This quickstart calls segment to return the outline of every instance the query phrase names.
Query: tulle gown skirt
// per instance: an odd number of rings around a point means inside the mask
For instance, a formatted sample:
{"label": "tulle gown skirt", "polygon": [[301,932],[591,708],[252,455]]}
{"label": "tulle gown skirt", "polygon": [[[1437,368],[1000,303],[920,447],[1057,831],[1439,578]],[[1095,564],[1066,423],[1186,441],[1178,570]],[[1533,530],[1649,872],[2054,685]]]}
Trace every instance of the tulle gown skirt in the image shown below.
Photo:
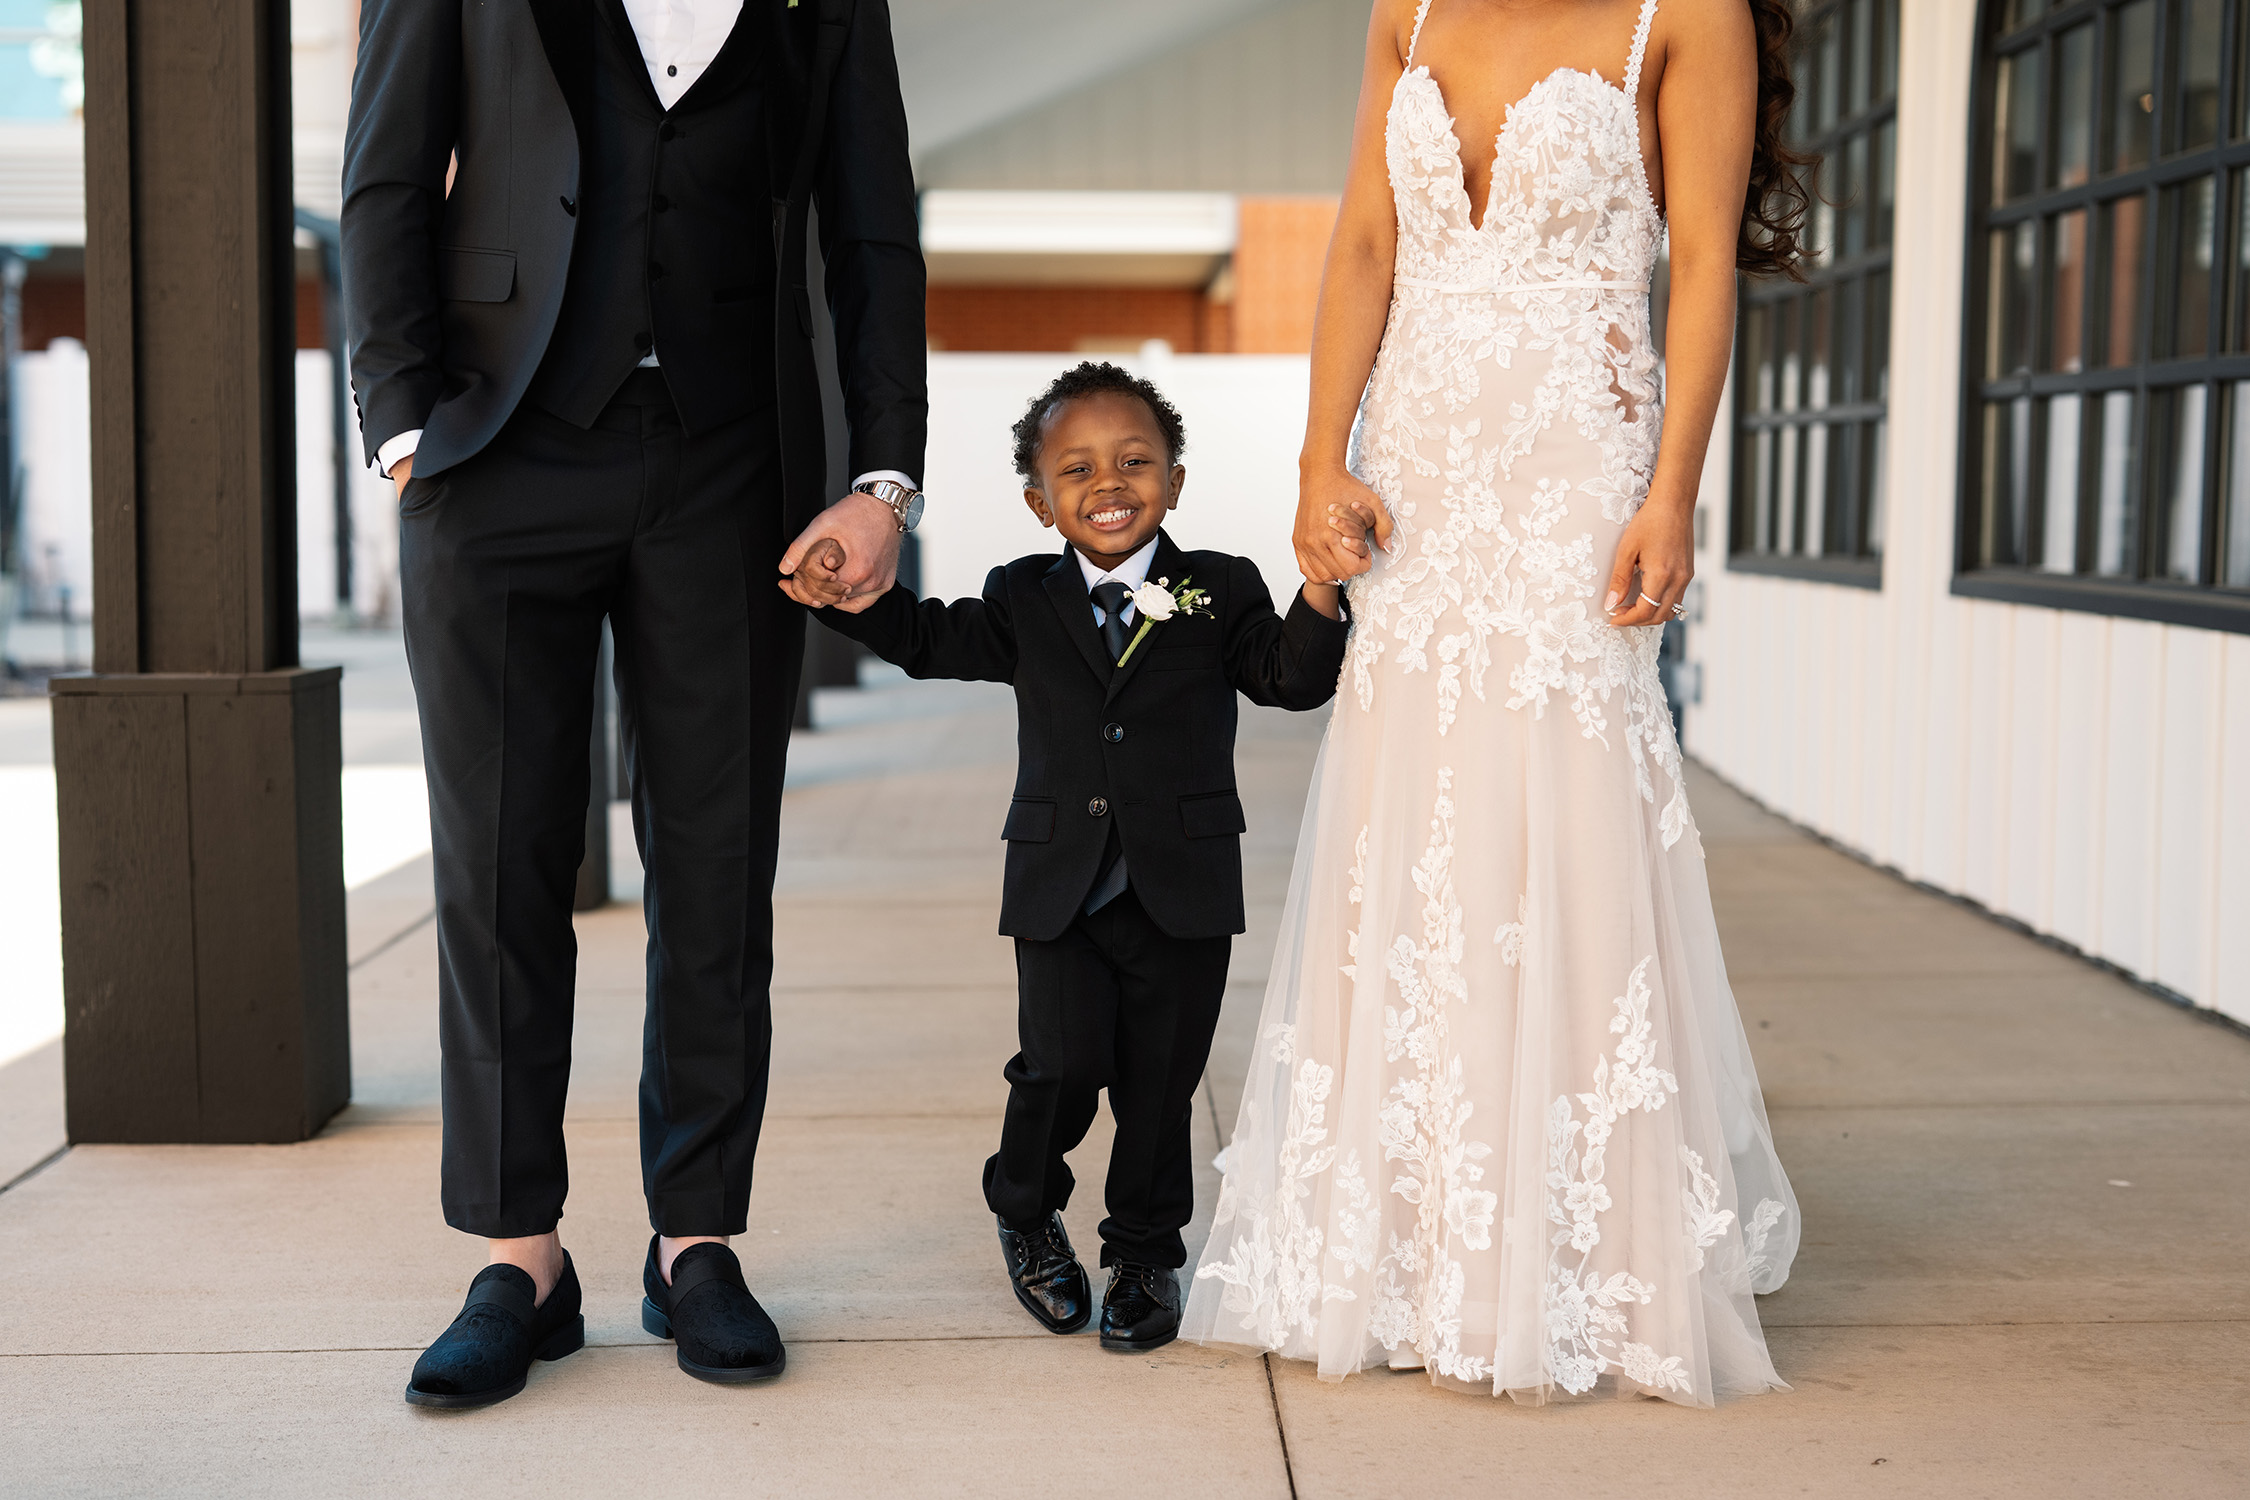
{"label": "tulle gown skirt", "polygon": [[[1391,548],[1353,588],[1355,639],[1310,790],[1278,945],[1212,1231],[1187,1296],[1185,1336],[1312,1361],[1331,1380],[1377,1365],[1427,1369],[1434,1382],[1534,1402],[1604,1390],[1696,1404],[1781,1387],[1752,1300],[1785,1280],[1799,1238],[1798,1208],[1775,1152],[1743,1029],[1724,970],[1703,864],[1656,672],[1657,629],[1613,630],[1599,612],[1627,507],[1600,478],[1617,456],[1559,422],[1528,452],[1500,455],[1502,422],[1473,411],[1430,426],[1377,420],[1381,373],[1362,427],[1360,469],[1390,501],[1399,526]],[[1507,413],[1512,392],[1496,378],[1477,405]]]}

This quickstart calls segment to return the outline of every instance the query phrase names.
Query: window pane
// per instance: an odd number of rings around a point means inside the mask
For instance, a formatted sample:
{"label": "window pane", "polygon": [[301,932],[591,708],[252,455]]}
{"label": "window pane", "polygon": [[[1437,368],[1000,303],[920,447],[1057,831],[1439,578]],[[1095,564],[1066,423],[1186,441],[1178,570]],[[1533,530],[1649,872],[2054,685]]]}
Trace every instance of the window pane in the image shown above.
{"label": "window pane", "polygon": [[2101,205],[2102,313],[2098,328],[2102,338],[2101,360],[2110,368],[2135,363],[2139,358],[2140,311],[2146,252],[2147,206],[2145,196],[2138,195]]}
{"label": "window pane", "polygon": [[2032,369],[2032,333],[2034,329],[2038,235],[2038,222],[2030,220],[1993,232],[1990,237],[1990,264],[1987,377],[1996,379]]}
{"label": "window pane", "polygon": [[1776,322],[1776,347],[1781,376],[1781,397],[1780,406],[1783,411],[1794,411],[1798,408],[1801,370],[1801,350],[1799,326],[1802,299],[1793,299],[1780,307]]}
{"label": "window pane", "polygon": [[2045,451],[2042,538],[2038,564],[2046,571],[2067,574],[2076,571],[2082,415],[2085,398],[2076,394],[2055,397],[2048,406]]}
{"label": "window pane", "polygon": [[1800,429],[1790,425],[1779,431],[1779,453],[1774,501],[1775,518],[1774,551],[1786,554],[1796,552],[1797,527],[1795,523],[1798,492],[1798,454]]}
{"label": "window pane", "polygon": [[2050,185],[2062,187],[2078,186],[2089,180],[2092,161],[2094,80],[2093,61],[2094,23],[2088,22],[2063,33],[2057,43],[2057,90],[2054,151],[2050,171]]}
{"label": "window pane", "polygon": [[2013,566],[2023,563],[2028,530],[2032,400],[2027,397],[1986,406],[1984,458],[1984,510],[1980,552],[1984,566]]}
{"label": "window pane", "polygon": [[1863,399],[1864,344],[1864,308],[1865,280],[1840,283],[1835,292],[1835,330],[1832,363],[1833,400],[1840,404],[1853,404]]}
{"label": "window pane", "polygon": [[2085,367],[2084,315],[2087,265],[2086,244],[2087,211],[2080,209],[2059,215],[2052,221],[2047,325],[2048,333],[2046,369],[2076,374]]}
{"label": "window pane", "polygon": [[2007,0],[2004,29],[2012,30],[2036,20],[2045,14],[2047,6],[2046,0]]}
{"label": "window pane", "polygon": [[1867,371],[1862,388],[1869,400],[1886,401],[1888,394],[1888,360],[1889,350],[1891,279],[1889,271],[1879,271],[1868,279],[1867,329],[1865,340]]}
{"label": "window pane", "polygon": [[2180,93],[2176,101],[2175,120],[2170,131],[2175,152],[2210,146],[2218,140],[2220,75],[2222,70],[2221,35],[2223,0],[2182,0],[2174,29]]}
{"label": "window pane", "polygon": [[2166,233],[2171,243],[2171,269],[2161,351],[2172,356],[2199,356],[2209,352],[2209,319],[2216,215],[2216,179],[2204,178],[2163,191],[2162,204]]}
{"label": "window pane", "polygon": [[1839,23],[1843,18],[1833,14],[1820,25],[1817,44],[1819,51],[1819,101],[1817,118],[1819,129],[1825,131],[1833,127],[1841,117],[1843,101],[1842,74],[1843,29]]}
{"label": "window pane", "polygon": [[2151,394],[2151,444],[2157,463],[2151,486],[2156,530],[2151,539],[2151,575],[2191,583],[2201,582],[2202,530],[2205,481],[2206,387],[2194,386]]}
{"label": "window pane", "polygon": [[2112,391],[2101,397],[2098,457],[2095,470],[2095,571],[2107,577],[2129,577],[2135,574],[2138,558],[2136,472],[2133,424],[2135,399],[2132,391]]}
{"label": "window pane", "polygon": [[2233,175],[2232,189],[2235,207],[2233,258],[2231,274],[2229,348],[2236,352],[2250,351],[2250,169],[2239,169]]}
{"label": "window pane", "polygon": [[2150,160],[2154,111],[2154,0],[2138,0],[2114,12],[2108,103],[2106,169],[2115,171],[2145,164]]}
{"label": "window pane", "polygon": [[1759,432],[1755,442],[1752,534],[1751,545],[1756,552],[1769,553],[1773,552],[1773,507],[1775,476],[1775,434],[1770,428]]}
{"label": "window pane", "polygon": [[1867,222],[1870,196],[1868,178],[1868,141],[1864,133],[1852,136],[1844,148],[1845,168],[1845,199],[1843,207],[1843,232],[1842,255],[1850,257],[1863,253],[1867,245]]}
{"label": "window pane", "polygon": [[2220,581],[2230,588],[2250,588],[2250,380],[2233,385],[2232,453],[2227,476],[2226,513]]}
{"label": "window pane", "polygon": [[1873,132],[1872,207],[1868,231],[1869,248],[1879,249],[1890,245],[1895,213],[1895,121],[1886,121]]}
{"label": "window pane", "polygon": [[1878,56],[1876,94],[1879,99],[1890,99],[1897,91],[1897,74],[1898,0],[1879,0],[1874,41]]}
{"label": "window pane", "polygon": [[1806,429],[1805,492],[1799,522],[1801,544],[1797,550],[1805,557],[1823,556],[1824,522],[1831,485],[1831,431],[1826,423],[1814,423]]}
{"label": "window pane", "polygon": [[1873,71],[1872,25],[1874,8],[1873,0],[1850,0],[1850,45],[1849,49],[1850,113],[1856,116],[1867,108],[1870,102]]}
{"label": "window pane", "polygon": [[1762,413],[1771,410],[1774,396],[1773,371],[1768,324],[1771,315],[1767,307],[1751,307],[1745,314],[1743,337],[1751,410]]}
{"label": "window pane", "polygon": [[1870,477],[1863,488],[1864,539],[1861,548],[1862,556],[1879,557],[1883,551],[1886,485],[1886,441],[1887,423],[1880,419],[1874,424],[1870,441],[1869,471]]}
{"label": "window pane", "polygon": [[1808,307],[1808,344],[1809,354],[1806,387],[1806,407],[1817,410],[1826,408],[1830,402],[1832,293],[1824,288],[1811,297]]}
{"label": "window pane", "polygon": [[1993,179],[1994,201],[2005,203],[2034,189],[2040,123],[2039,54],[2036,48],[2001,60],[1995,97]]}

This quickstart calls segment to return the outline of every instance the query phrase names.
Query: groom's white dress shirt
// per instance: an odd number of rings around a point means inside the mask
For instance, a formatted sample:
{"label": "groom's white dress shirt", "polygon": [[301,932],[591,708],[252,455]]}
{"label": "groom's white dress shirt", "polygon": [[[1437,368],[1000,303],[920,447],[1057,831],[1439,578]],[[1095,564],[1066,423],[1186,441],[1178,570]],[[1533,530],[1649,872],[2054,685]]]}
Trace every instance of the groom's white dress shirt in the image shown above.
{"label": "groom's white dress shirt", "polygon": [[[739,16],[743,0],[622,0],[659,101],[668,112],[694,85],[722,49]],[[386,476],[403,459],[417,450],[423,428],[398,433],[379,447],[375,466]],[[886,479],[915,489],[915,479],[899,471],[875,471],[856,477],[854,485]],[[642,367],[658,366],[658,354],[653,350],[639,362]]]}

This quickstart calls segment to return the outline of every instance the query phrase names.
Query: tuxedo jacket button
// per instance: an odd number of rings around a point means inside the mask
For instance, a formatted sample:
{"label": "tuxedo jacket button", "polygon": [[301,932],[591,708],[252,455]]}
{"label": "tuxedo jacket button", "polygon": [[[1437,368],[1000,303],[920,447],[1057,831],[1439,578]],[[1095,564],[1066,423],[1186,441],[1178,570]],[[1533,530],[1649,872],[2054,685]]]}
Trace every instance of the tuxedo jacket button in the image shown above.
{"label": "tuxedo jacket button", "polygon": [[577,210],[574,200],[567,196],[560,196],[560,205],[567,215],[575,217]]}
{"label": "tuxedo jacket button", "polygon": [[1088,808],[1089,814],[1094,817],[1101,817],[1106,815],[1109,805],[1106,798],[1097,795],[1089,801]]}
{"label": "tuxedo jacket button", "polygon": [[1103,734],[1104,739],[1113,744],[1120,743],[1125,737],[1125,731],[1123,725],[1112,723],[1105,727]]}

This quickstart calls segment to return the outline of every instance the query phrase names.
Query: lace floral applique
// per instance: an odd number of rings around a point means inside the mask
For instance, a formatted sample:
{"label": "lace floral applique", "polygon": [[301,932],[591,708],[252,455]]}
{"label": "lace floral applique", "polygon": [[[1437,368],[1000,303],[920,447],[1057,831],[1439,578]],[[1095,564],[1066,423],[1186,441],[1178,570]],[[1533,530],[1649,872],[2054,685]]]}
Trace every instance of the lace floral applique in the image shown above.
{"label": "lace floral applique", "polygon": [[1428,845],[1412,876],[1423,896],[1421,941],[1402,932],[1387,953],[1386,969],[1401,1003],[1384,1007],[1385,1060],[1412,1064],[1395,1078],[1377,1124],[1386,1159],[1402,1165],[1388,1190],[1418,1210],[1411,1241],[1395,1236],[1379,1270],[1371,1332],[1389,1349],[1411,1341],[1439,1373],[1466,1380],[1490,1379],[1492,1362],[1460,1352],[1461,1304],[1466,1274],[1452,1250],[1489,1250],[1499,1195],[1481,1184],[1491,1147],[1466,1135],[1474,1109],[1463,1082],[1463,1059],[1452,1045],[1447,1010],[1470,999],[1459,969],[1465,946],[1464,917],[1453,883],[1454,812],[1451,769],[1440,767]]}
{"label": "lace floral applique", "polygon": [[1629,1379],[1654,1389],[1687,1393],[1693,1384],[1679,1356],[1659,1357],[1653,1349],[1623,1338],[1631,1326],[1621,1308],[1652,1302],[1656,1286],[1623,1269],[1604,1276],[1591,1263],[1601,1239],[1600,1218],[1613,1204],[1604,1180],[1606,1147],[1618,1122],[1633,1111],[1656,1113],[1679,1087],[1675,1075],[1656,1065],[1648,1007],[1652,996],[1646,975],[1652,959],[1644,957],[1630,974],[1625,994],[1615,999],[1611,1032],[1621,1037],[1612,1054],[1596,1060],[1592,1091],[1576,1096],[1589,1115],[1581,1124],[1569,1095],[1559,1095],[1548,1109],[1547,1219],[1554,1225],[1544,1303],[1550,1373],[1567,1392],[1584,1394],[1606,1370],[1618,1369]]}

